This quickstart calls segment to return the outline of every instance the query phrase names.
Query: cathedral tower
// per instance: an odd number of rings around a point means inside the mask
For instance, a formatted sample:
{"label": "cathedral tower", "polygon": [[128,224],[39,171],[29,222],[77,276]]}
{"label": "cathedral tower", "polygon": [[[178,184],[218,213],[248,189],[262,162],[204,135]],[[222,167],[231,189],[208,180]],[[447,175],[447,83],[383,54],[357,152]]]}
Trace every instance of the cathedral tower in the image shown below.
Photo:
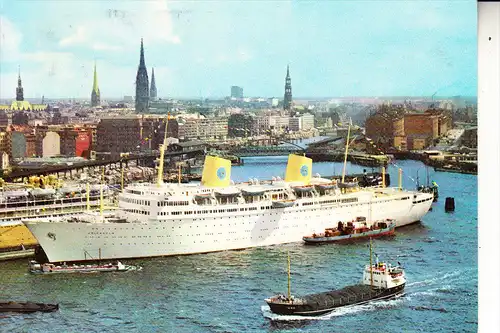
{"label": "cathedral tower", "polygon": [[154,68],[152,68],[152,76],[151,80],[150,95],[150,100],[152,101],[156,101],[157,99],[157,90],[155,80],[154,72]]}
{"label": "cathedral tower", "polygon": [[144,56],[143,40],[141,37],[140,61],[136,77],[136,86],[135,105],[135,109],[137,113],[144,113],[148,112],[149,106],[149,84],[147,71],[145,63]]}
{"label": "cathedral tower", "polygon": [[291,80],[289,70],[289,66],[287,66],[287,72],[285,82],[285,87],[284,102],[283,104],[284,110],[291,110],[292,104],[292,93]]}
{"label": "cathedral tower", "polygon": [[19,66],[18,77],[18,85],[16,88],[16,101],[24,101],[24,99],[22,83],[20,75],[20,68]]}

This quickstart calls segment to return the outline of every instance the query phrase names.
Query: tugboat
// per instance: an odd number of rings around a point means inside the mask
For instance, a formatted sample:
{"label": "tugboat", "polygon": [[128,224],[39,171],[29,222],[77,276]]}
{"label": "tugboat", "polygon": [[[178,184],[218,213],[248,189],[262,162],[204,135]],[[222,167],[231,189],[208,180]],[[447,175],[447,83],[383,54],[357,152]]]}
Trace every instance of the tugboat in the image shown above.
{"label": "tugboat", "polygon": [[60,308],[58,304],[32,303],[33,302],[23,302],[25,303],[10,301],[12,302],[0,302],[0,312],[20,312],[24,313],[41,312],[51,312],[56,311]]}
{"label": "tugboat", "polygon": [[369,228],[364,217],[358,217],[356,221],[344,223],[339,221],[337,227],[333,228],[326,228],[324,233],[316,234],[309,236],[304,236],[303,239],[307,244],[316,244],[336,242],[347,242],[354,241],[371,237],[376,237],[393,235],[395,230],[396,225],[395,221],[391,219],[387,219],[384,221],[374,222]]}
{"label": "tugboat", "polygon": [[362,304],[376,300],[388,299],[403,293],[406,281],[404,270],[401,267],[379,262],[372,264],[372,249],[370,240],[370,264],[365,266],[363,274],[363,279],[362,284],[348,286],[341,289],[298,297],[292,296],[290,290],[290,259],[288,256],[288,293],[286,296],[281,294],[276,295],[265,300],[273,313],[280,315],[311,316],[320,316],[331,312],[337,308]]}
{"label": "tugboat", "polygon": [[34,261],[30,261],[30,273],[41,274],[68,273],[86,273],[105,272],[126,271],[135,270],[139,270],[142,268],[135,266],[129,265],[125,265],[120,262],[104,264],[82,265],[57,265],[50,263],[39,264],[38,262]]}

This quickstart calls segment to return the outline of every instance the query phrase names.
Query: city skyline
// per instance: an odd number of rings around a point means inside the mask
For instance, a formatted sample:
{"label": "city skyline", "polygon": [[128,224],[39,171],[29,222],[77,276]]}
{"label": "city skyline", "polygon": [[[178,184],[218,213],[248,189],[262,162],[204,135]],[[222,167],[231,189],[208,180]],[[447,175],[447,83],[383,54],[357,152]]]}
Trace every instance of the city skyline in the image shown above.
{"label": "city skyline", "polygon": [[0,85],[0,99],[14,99],[19,65],[21,70],[25,98],[88,98],[92,83],[94,59],[99,69],[99,85],[102,99],[112,99],[135,94],[134,80],[138,65],[137,46],[143,37],[148,76],[154,66],[158,97],[180,98],[197,96],[207,98],[229,96],[232,84],[244,87],[246,96],[282,97],[284,76],[288,63],[292,72],[294,96],[342,97],[355,96],[411,96],[452,95],[475,96],[477,88],[477,40],[476,3],[471,1],[341,2],[300,2],[292,1],[239,3],[209,2],[185,3],[165,1],[82,2],[77,13],[72,7],[60,2],[43,3],[22,1],[4,6],[1,18]]}

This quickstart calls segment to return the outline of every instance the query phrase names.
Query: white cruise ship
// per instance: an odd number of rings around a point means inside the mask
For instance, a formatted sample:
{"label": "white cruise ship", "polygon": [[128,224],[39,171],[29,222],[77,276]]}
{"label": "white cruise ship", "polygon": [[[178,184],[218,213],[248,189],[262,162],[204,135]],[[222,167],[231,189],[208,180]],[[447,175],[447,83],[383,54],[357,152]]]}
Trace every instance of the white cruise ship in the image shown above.
{"label": "white cruise ship", "polygon": [[433,194],[401,190],[394,188],[360,188],[351,184],[337,183],[331,180],[311,177],[312,159],[290,154],[287,167],[285,181],[277,180],[265,185],[254,182],[233,185],[230,181],[230,161],[210,156],[206,157],[201,184],[165,184],[159,176],[158,184],[137,184],[128,186],[119,197],[119,208],[113,217],[102,217],[98,215],[83,214],[78,218],[43,219],[23,221],[36,238],[51,262],[133,258],[203,253],[225,250],[239,249],[302,241],[304,235],[322,231],[338,222],[365,216],[370,221],[392,218],[401,226],[418,221],[428,212],[433,200]]}

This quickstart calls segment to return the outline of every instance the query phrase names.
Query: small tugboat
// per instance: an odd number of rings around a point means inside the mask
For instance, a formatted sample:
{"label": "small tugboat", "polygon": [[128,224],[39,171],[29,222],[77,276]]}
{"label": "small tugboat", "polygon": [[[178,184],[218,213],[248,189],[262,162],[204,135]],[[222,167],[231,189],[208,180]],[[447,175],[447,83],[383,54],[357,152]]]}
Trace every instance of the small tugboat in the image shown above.
{"label": "small tugboat", "polygon": [[86,273],[123,271],[140,270],[141,267],[129,265],[125,265],[120,262],[104,264],[82,265],[57,265],[50,263],[39,264],[35,261],[30,261],[30,273],[41,274],[68,273]]}
{"label": "small tugboat", "polygon": [[396,224],[394,220],[390,219],[383,221],[374,222],[371,226],[367,226],[366,218],[362,217],[358,217],[356,221],[344,223],[339,221],[337,227],[333,228],[326,228],[324,233],[316,234],[303,237],[303,240],[308,244],[316,244],[321,243],[354,241],[356,240],[365,239],[369,237],[376,237],[393,235],[395,230]]}
{"label": "small tugboat", "polygon": [[23,303],[10,301],[12,302],[0,302],[0,312],[20,312],[24,313],[41,312],[51,312],[56,311],[60,308],[58,304],[32,303],[33,302],[25,302]]}
{"label": "small tugboat", "polygon": [[290,288],[290,259],[288,256],[288,296],[280,294],[272,297],[265,300],[273,313],[280,315],[311,316],[319,316],[331,312],[337,308],[362,304],[376,300],[388,299],[403,293],[406,281],[404,270],[401,267],[379,262],[372,264],[372,249],[370,240],[370,265],[366,265],[363,274],[363,279],[362,284],[348,286],[338,290],[334,290],[300,297],[295,297],[291,295]]}

